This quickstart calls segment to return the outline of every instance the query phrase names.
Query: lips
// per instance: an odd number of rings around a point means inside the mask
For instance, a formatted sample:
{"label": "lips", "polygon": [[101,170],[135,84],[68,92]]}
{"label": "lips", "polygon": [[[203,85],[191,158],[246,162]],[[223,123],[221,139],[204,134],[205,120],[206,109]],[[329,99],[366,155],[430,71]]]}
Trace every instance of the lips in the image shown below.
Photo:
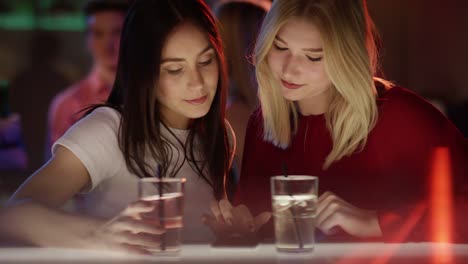
{"label": "lips", "polygon": [[282,79],[281,80],[281,81],[284,87],[288,89],[297,89],[303,86],[302,84],[296,84],[288,82]]}
{"label": "lips", "polygon": [[196,105],[202,104],[206,101],[208,97],[206,95],[198,98],[197,98],[189,100],[184,100],[188,103]]}

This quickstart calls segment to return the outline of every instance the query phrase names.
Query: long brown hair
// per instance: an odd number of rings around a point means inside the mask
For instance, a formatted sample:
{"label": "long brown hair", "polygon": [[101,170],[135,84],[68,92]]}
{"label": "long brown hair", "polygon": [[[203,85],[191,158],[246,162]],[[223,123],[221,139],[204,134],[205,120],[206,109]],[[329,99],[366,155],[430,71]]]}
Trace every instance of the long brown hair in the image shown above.
{"label": "long brown hair", "polygon": [[[111,93],[105,105],[113,108],[121,113],[121,125],[119,133],[119,143],[127,165],[131,171],[140,177],[154,177],[157,170],[148,163],[148,157],[157,161],[160,167],[160,172],[163,177],[175,177],[184,162],[189,162],[190,166],[212,187],[215,197],[219,199],[224,195],[225,176],[228,174],[230,154],[225,122],[226,86],[226,72],[222,44],[214,18],[205,3],[200,0],[160,0],[156,1],[136,0],[131,6],[124,23],[121,39],[121,44],[116,79]],[[171,141],[162,133],[162,129],[167,129],[161,118],[158,102],[155,95],[156,84],[159,77],[161,54],[166,38],[175,27],[187,21],[200,27],[208,35],[210,43],[216,52],[219,68],[219,75],[216,93],[209,111],[205,116],[193,120],[186,143],[178,141],[184,148],[183,161],[170,170],[170,163],[174,155]],[[176,136],[168,129],[171,135],[177,140]]]}

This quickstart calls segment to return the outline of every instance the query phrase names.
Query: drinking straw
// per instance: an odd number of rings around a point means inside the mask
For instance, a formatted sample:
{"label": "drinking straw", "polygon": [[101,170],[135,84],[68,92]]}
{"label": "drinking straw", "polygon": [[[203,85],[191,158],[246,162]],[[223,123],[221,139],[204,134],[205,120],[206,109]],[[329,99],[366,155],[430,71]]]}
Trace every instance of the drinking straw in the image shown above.
{"label": "drinking straw", "polygon": [[[160,224],[163,229],[165,228],[164,208],[163,191],[164,186],[163,185],[163,181],[161,171],[159,163],[157,166],[156,175],[159,180],[158,183],[159,200],[160,200],[158,211],[159,212],[159,216]],[[166,250],[166,241],[165,233],[161,233],[161,250],[164,251]]]}
{"label": "drinking straw", "polygon": [[[293,205],[289,207],[290,210],[292,215],[294,227],[295,232],[298,239],[299,244],[299,248],[302,249],[304,248],[304,245],[302,237],[300,232],[299,231],[299,225],[297,222],[294,206],[295,202],[296,203],[295,199],[292,194],[291,190],[288,188],[291,187],[287,184],[286,183],[286,188],[289,196],[292,198],[293,204]],[[285,162],[282,163],[282,168],[283,174],[285,178],[288,178],[287,166]]]}

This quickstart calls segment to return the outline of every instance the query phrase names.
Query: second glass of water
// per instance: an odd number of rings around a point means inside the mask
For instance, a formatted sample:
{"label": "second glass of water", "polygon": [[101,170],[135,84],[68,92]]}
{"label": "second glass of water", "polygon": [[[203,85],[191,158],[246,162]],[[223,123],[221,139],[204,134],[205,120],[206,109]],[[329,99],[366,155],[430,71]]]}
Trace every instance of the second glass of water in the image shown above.
{"label": "second glass of water", "polygon": [[314,247],[315,219],[317,206],[318,184],[318,178],[314,176],[298,175],[292,175],[288,176],[275,176],[271,177],[271,185],[272,203],[276,243],[276,247],[278,251],[289,252],[297,252],[312,251]]}

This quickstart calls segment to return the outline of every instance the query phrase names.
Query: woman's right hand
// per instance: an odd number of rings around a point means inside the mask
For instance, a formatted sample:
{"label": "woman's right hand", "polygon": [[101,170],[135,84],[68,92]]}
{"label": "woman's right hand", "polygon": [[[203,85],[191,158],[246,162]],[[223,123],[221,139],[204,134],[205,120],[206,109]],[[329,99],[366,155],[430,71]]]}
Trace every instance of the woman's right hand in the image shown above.
{"label": "woman's right hand", "polygon": [[211,206],[212,215],[205,215],[202,220],[204,224],[208,225],[213,231],[219,239],[225,240],[236,239],[250,239],[256,237],[257,231],[266,223],[271,219],[271,212],[264,212],[254,217],[252,215],[249,209],[244,205],[240,205],[233,207],[227,199],[223,199],[219,201],[212,201]]}
{"label": "woman's right hand", "polygon": [[[100,250],[110,250],[128,253],[148,254],[150,249],[159,246],[160,235],[164,233],[165,229],[160,227],[156,221],[149,222],[146,217],[152,213],[155,207],[150,201],[140,201],[132,203],[124,210],[110,221],[105,222],[101,219],[64,212],[27,199],[12,201],[0,209],[0,242],[42,247],[77,248]],[[182,223],[174,223],[166,222],[164,226],[170,228],[180,228]]]}
{"label": "woman's right hand", "polygon": [[[121,250],[132,253],[146,254],[150,253],[149,249],[154,248],[158,248],[160,245],[159,236],[165,232],[165,229],[163,228],[153,221],[153,222],[144,221],[145,219],[144,215],[153,211],[156,210],[154,203],[146,201],[138,201],[132,203],[118,215],[109,221],[97,228],[88,238],[91,242],[91,244],[97,243],[95,247],[114,250]],[[167,225],[172,223],[165,223]]]}

